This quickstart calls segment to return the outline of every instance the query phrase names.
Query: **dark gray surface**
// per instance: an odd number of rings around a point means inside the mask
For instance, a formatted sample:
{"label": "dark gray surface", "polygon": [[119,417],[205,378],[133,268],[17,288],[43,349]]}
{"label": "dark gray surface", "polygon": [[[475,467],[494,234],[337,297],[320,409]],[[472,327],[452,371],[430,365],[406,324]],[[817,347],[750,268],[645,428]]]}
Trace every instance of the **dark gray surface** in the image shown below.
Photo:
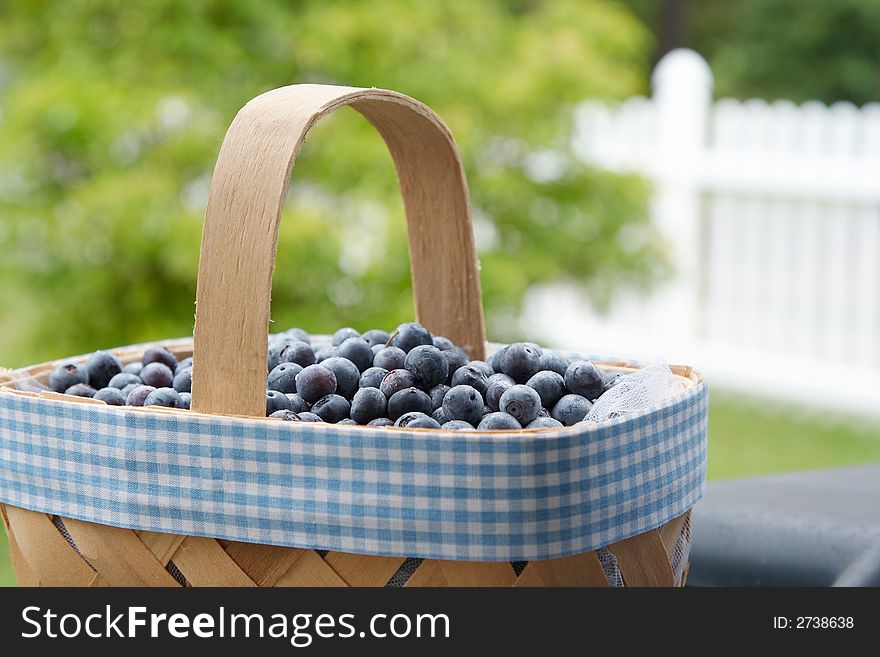
{"label": "dark gray surface", "polygon": [[704,499],[696,505],[693,514],[693,542],[688,586],[802,586],[869,585],[877,581],[880,564],[880,469],[879,465],[807,472],[713,483],[709,485]]}

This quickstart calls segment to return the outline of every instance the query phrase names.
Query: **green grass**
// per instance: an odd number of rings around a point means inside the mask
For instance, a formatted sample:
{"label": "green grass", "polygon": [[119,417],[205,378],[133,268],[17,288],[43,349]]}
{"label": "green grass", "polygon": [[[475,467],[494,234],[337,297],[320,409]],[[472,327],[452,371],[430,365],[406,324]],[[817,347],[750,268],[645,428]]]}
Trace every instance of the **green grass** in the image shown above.
{"label": "green grass", "polygon": [[[799,410],[780,407],[759,410],[751,402],[716,394],[711,402],[708,477],[714,480],[828,467],[880,462],[880,425],[869,426],[841,423],[836,424],[819,422],[815,418],[805,417]],[[0,531],[0,586],[14,586],[15,582],[8,559],[6,536]]]}

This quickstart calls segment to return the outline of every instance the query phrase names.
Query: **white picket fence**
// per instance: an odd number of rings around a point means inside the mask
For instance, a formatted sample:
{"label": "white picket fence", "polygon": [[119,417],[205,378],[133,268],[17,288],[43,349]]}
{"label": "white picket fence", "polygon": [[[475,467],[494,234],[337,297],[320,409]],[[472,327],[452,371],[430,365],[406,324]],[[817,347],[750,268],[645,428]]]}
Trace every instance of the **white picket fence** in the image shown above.
{"label": "white picket fence", "polygon": [[641,173],[653,182],[652,219],[676,268],[674,278],[645,299],[634,295],[617,300],[608,315],[594,312],[577,289],[563,285],[533,289],[525,329],[547,342],[571,348],[696,363],[707,372],[715,386],[797,402],[818,411],[880,415],[880,103],[858,108],[848,103],[834,104],[720,100],[712,102],[712,74],[706,62],[694,51],[680,50],[668,54],[658,65],[653,76],[653,98],[634,98],[616,107],[588,101],[578,112],[575,148],[580,157],[605,169]]}

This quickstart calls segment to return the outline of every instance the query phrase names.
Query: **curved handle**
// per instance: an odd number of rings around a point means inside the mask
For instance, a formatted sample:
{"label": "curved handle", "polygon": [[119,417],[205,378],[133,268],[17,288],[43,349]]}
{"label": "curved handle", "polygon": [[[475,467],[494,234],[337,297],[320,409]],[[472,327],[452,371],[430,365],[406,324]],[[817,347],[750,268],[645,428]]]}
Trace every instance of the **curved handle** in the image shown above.
{"label": "curved handle", "polygon": [[261,416],[265,414],[266,361],[272,275],[277,247],[279,223],[293,164],[307,133],[316,122],[339,107],[349,105],[365,116],[383,137],[395,163],[406,212],[416,318],[431,331],[446,336],[467,349],[474,358],[483,358],[485,334],[477,260],[474,246],[467,186],[454,140],[442,120],[426,106],[402,94],[387,90],[304,84],[275,89],[252,99],[235,117],[223,141],[213,175],[203,229],[197,287],[192,396],[192,410],[215,414]]}

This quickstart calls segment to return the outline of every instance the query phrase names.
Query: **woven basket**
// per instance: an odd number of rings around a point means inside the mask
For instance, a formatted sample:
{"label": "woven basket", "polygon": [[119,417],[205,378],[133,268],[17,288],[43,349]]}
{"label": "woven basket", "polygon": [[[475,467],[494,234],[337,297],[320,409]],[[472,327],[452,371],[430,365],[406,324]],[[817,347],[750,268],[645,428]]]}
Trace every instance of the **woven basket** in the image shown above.
{"label": "woven basket", "polygon": [[[671,586],[685,583],[690,536],[689,508],[701,496],[705,470],[706,385],[690,367],[674,367],[687,392],[659,406],[597,426],[514,432],[448,432],[281,422],[263,417],[270,293],[279,222],[293,163],[306,134],[321,117],[346,104],[364,115],[383,137],[396,165],[407,217],[416,316],[434,333],[445,335],[480,359],[488,353],[466,185],[456,147],[445,124],[424,105],[393,91],[299,84],[269,92],[250,101],[235,118],[222,145],[211,186],[202,238],[194,338],[163,343],[180,357],[194,355],[192,410],[116,407],[46,391],[45,384],[53,362],[0,374],[0,504],[15,572],[21,585],[296,586]],[[115,349],[122,363],[139,360],[146,345]]]}

